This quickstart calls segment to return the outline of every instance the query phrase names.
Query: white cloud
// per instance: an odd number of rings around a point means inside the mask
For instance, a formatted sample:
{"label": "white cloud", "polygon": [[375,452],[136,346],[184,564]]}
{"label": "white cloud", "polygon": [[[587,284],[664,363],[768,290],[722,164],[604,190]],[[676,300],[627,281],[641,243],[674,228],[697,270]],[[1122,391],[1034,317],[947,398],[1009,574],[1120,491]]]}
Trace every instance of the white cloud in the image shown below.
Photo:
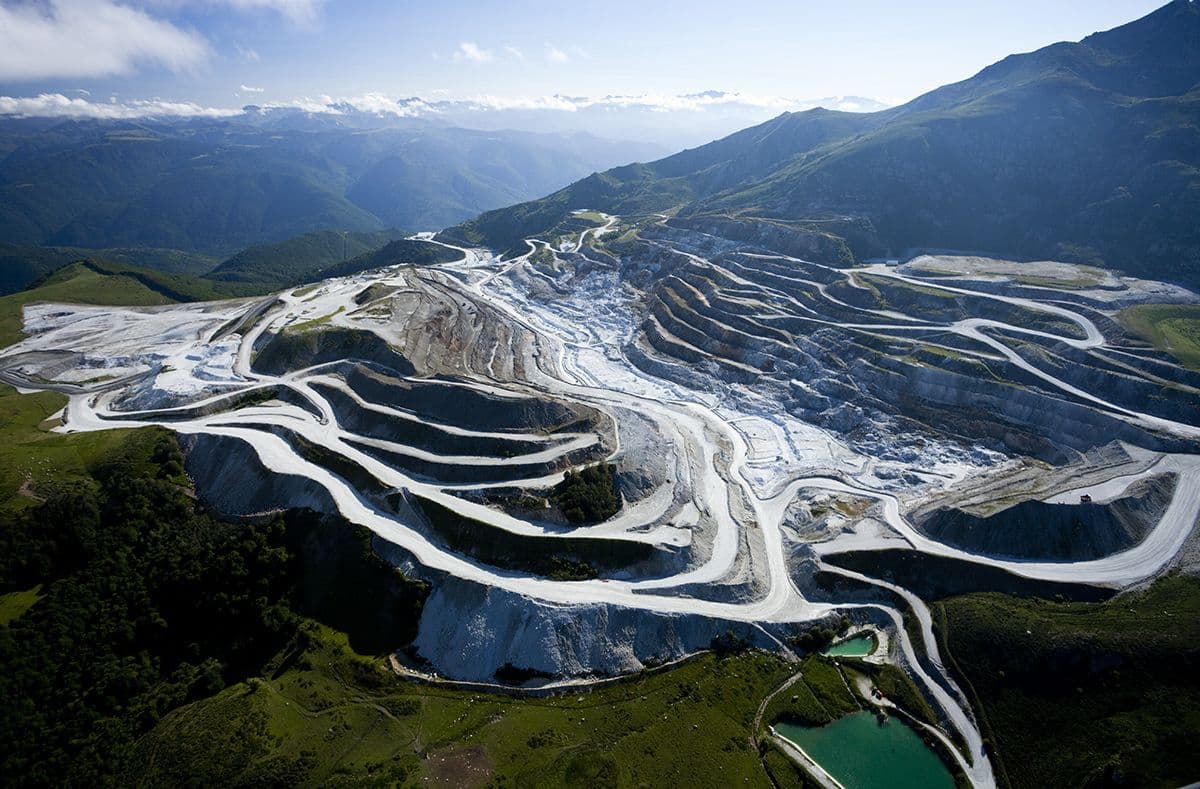
{"label": "white cloud", "polygon": [[240,87],[240,91],[246,93],[263,93],[265,89],[260,87],[255,87],[242,84]]}
{"label": "white cloud", "polygon": [[44,93],[34,97],[18,97],[0,96],[0,115],[23,117],[51,117],[105,119],[111,120],[153,117],[203,117],[218,118],[241,114],[241,110],[206,107],[189,102],[178,102],[156,99],[119,102],[115,96],[107,103],[99,103],[80,98],[70,98],[60,93]]}
{"label": "white cloud", "polygon": [[812,108],[816,103],[797,101],[783,97],[716,91],[702,93],[676,95],[672,94],[611,95],[600,97],[588,97],[555,95],[535,97],[480,95],[465,98],[452,102],[456,109],[493,110],[552,110],[573,112],[594,107],[630,108],[666,112],[698,111],[725,106],[739,106],[780,111]]}
{"label": "white cloud", "polygon": [[316,98],[305,97],[282,103],[274,103],[263,105],[263,109],[274,109],[279,108],[298,109],[308,113],[340,115],[344,114],[335,107],[333,99],[327,96],[321,96]]}
{"label": "white cloud", "polygon": [[524,53],[518,48],[507,44],[504,48],[507,53],[514,58],[521,61],[525,60]]}
{"label": "white cloud", "polygon": [[225,7],[241,11],[264,11],[275,12],[296,24],[307,25],[316,21],[326,0],[140,0],[140,3],[173,9],[179,9],[190,6]]}
{"label": "white cloud", "polygon": [[565,63],[570,60],[569,56],[562,50],[550,44],[546,44],[546,58],[549,62],[556,63]]}
{"label": "white cloud", "polygon": [[484,95],[478,95],[472,97],[451,102],[455,109],[479,111],[510,110],[548,110],[574,112],[581,108],[578,100],[556,95],[536,97],[515,97]]}
{"label": "white cloud", "polygon": [[247,62],[260,62],[259,52],[251,48],[245,47],[239,43],[234,43],[234,48],[240,58]]}
{"label": "white cloud", "polygon": [[493,54],[491,50],[480,48],[475,42],[461,42],[458,47],[453,56],[456,61],[466,61],[480,63],[491,61],[493,58]]}
{"label": "white cloud", "polygon": [[326,103],[316,100],[304,98],[306,99],[297,99],[285,104],[271,104],[264,109],[288,108],[297,109],[314,114],[326,114],[341,115],[342,113]]}
{"label": "white cloud", "polygon": [[0,0],[0,82],[54,78],[96,77],[130,73],[140,64],[154,63],[178,71],[192,68],[206,59],[209,53],[207,42],[196,33],[183,30],[166,21],[151,16],[143,11],[108,0],[52,0],[39,4],[18,3]]}
{"label": "white cloud", "polygon": [[[433,105],[419,98],[396,99],[380,93],[373,92],[358,96],[335,99],[323,97],[326,109],[341,114],[344,108],[377,115],[393,115],[399,117],[421,117],[439,112]],[[322,109],[307,109],[311,112],[322,112]],[[277,106],[289,106],[287,103]]]}
{"label": "white cloud", "polygon": [[323,0],[216,0],[241,10],[269,10],[277,12],[282,15],[297,23],[310,23],[315,21],[318,16]]}

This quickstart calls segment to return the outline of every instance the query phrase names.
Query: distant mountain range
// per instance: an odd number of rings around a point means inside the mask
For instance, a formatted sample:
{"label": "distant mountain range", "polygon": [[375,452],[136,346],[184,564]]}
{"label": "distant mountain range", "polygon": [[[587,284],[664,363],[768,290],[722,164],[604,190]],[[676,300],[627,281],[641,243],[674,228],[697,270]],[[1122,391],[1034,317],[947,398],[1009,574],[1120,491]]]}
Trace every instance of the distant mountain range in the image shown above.
{"label": "distant mountain range", "polygon": [[597,169],[659,155],[665,150],[651,144],[615,142],[580,133],[572,134],[466,130],[419,121],[392,128],[327,124],[294,117],[240,117],[232,119],[60,121],[0,118],[0,243],[68,247],[155,247],[221,257],[253,244],[275,242],[317,230],[375,231],[395,227],[436,230],[487,210],[547,193]]}
{"label": "distant mountain range", "polygon": [[403,124],[417,118],[464,128],[489,130],[528,129],[562,133],[585,132],[612,139],[627,139],[659,144],[670,150],[702,144],[763,121],[783,112],[822,108],[857,113],[882,110],[890,106],[874,99],[858,96],[832,96],[815,99],[796,99],[713,90],[674,95],[609,95],[601,97],[555,95],[530,99],[507,99],[496,97],[436,100],[416,97],[394,99],[377,95],[334,101],[320,107],[289,108],[285,106],[245,108],[248,119],[268,124],[303,116],[310,122],[376,127],[381,123]]}
{"label": "distant mountain range", "polygon": [[630,165],[595,174],[540,200],[490,212],[447,232],[447,237],[515,249],[521,238],[550,228],[572,209],[592,208],[628,215],[671,211],[682,224],[721,224],[724,234],[790,233],[803,247],[836,261],[903,254],[917,248],[948,248],[1024,258],[1048,257],[1096,263],[1140,275],[1200,285],[1200,5],[1178,0],[1141,19],[1076,43],[1061,43],[1004,59],[967,80],[935,90],[901,106],[865,115],[819,109],[785,114],[712,143],[647,164]]}
{"label": "distant mountain range", "polygon": [[852,112],[873,112],[891,106],[874,99],[858,96],[830,96],[813,100],[716,90],[693,93],[589,96],[478,96],[471,98],[396,97],[378,93],[315,100],[308,98],[232,107],[209,107],[190,102],[138,99],[104,102],[56,93],[19,97],[0,95],[0,118],[22,118],[45,126],[57,119],[92,120],[163,120],[194,118],[219,118],[262,129],[325,131],[336,129],[423,129],[434,126],[494,131],[519,130],[567,134],[582,132],[614,140],[631,140],[663,146],[659,154],[708,142],[785,112],[821,108]]}

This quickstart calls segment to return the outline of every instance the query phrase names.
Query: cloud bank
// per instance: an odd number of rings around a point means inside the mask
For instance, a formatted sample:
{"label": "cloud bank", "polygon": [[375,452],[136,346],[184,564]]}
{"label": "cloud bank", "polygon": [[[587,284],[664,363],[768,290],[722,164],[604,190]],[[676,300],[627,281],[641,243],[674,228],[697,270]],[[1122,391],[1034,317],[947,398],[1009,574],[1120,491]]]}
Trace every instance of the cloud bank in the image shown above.
{"label": "cloud bank", "polygon": [[210,52],[206,41],[196,33],[183,30],[168,22],[151,16],[144,11],[107,0],[49,0],[45,3],[0,2],[0,81],[11,82],[52,78],[101,77],[129,73],[142,64],[154,64],[176,71],[187,70],[204,61]]}
{"label": "cloud bank", "polygon": [[0,115],[20,117],[48,117],[115,120],[155,117],[208,117],[212,118],[229,117],[242,114],[242,109],[225,109],[206,107],[189,102],[166,101],[157,99],[104,103],[91,101],[81,98],[70,98],[62,94],[54,93],[28,97],[16,97],[0,96]]}
{"label": "cloud bank", "polygon": [[[509,112],[513,111],[575,113],[596,108],[626,109],[672,113],[701,113],[709,110],[745,108],[774,113],[809,109],[816,106],[849,111],[874,111],[888,106],[877,101],[860,97],[833,97],[817,100],[797,100],[781,97],[708,90],[702,93],[675,95],[644,94],[585,97],[556,95],[537,97],[507,97],[484,95],[455,99],[396,98],[380,93],[368,93],[350,97],[317,96],[261,104],[257,111],[294,110],[316,115],[347,115],[357,112],[383,117],[416,118],[460,117],[472,113]],[[51,117],[108,119],[150,117],[229,117],[245,114],[246,109],[207,107],[190,102],[144,99],[104,103],[82,98],[71,98],[59,93],[44,93],[33,97],[0,96],[0,115],[24,117]],[[247,93],[261,93],[262,88],[241,84],[240,91]]]}

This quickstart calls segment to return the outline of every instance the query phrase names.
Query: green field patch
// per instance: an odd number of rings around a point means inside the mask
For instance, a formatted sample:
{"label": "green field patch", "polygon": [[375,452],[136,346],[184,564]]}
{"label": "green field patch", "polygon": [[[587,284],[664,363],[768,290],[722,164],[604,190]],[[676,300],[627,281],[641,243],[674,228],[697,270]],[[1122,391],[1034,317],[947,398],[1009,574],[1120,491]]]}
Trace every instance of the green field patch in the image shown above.
{"label": "green field patch", "polygon": [[312,319],[289,325],[286,330],[293,332],[300,332],[321,326],[330,322],[332,318],[344,312],[346,307],[343,305],[333,312]]}
{"label": "green field patch", "polygon": [[7,626],[13,621],[20,617],[42,597],[41,591],[42,585],[38,584],[29,589],[15,591],[0,595],[0,625]]}
{"label": "green field patch", "polygon": [[19,510],[36,503],[57,487],[75,480],[88,478],[92,469],[124,443],[132,433],[148,436],[163,432],[156,428],[145,428],[137,431],[119,430],[65,434],[49,432],[45,427],[52,416],[66,404],[68,398],[55,392],[18,393],[11,387],[0,384],[0,511]]}
{"label": "green field patch", "polygon": [[1148,304],[1126,308],[1117,315],[1119,322],[1130,332],[1172,356],[1191,369],[1200,370],[1200,305],[1176,305]]}
{"label": "green field patch", "polygon": [[802,725],[825,725],[845,715],[860,710],[860,704],[848,689],[838,669],[830,659],[820,655],[812,655],[804,660],[799,667],[801,678],[788,689],[774,697],[764,711],[763,720],[769,723],[787,721]]}
{"label": "green field patch", "polygon": [[549,498],[559,507],[570,522],[579,524],[601,522],[611,517],[620,509],[621,500],[616,490],[615,465],[607,463],[599,463],[576,470],[565,471],[564,480],[553,488]]}
{"label": "green field patch", "polygon": [[5,347],[23,339],[23,307],[36,302],[94,304],[114,306],[154,306],[186,301],[214,300],[236,295],[218,283],[213,283],[194,276],[153,271],[128,265],[92,260],[84,260],[66,265],[47,275],[27,289],[0,298],[0,347]]}
{"label": "green field patch", "polygon": [[170,299],[131,278],[119,276],[107,276],[74,264],[53,275],[40,286],[0,298],[0,346],[8,346],[23,339],[23,307],[32,302],[94,303],[101,293],[106,303],[114,305],[158,305],[171,303]]}
{"label": "green field patch", "polygon": [[[544,698],[503,696],[406,682],[384,670],[383,662],[356,655],[339,632],[309,624],[302,652],[285,657],[287,668],[227,688],[218,695],[175,710],[138,743],[133,761],[141,783],[152,786],[184,773],[200,785],[246,783],[286,764],[288,780],[302,786],[332,783],[421,785],[442,780],[461,786],[674,786],[691,784],[700,775],[713,782],[758,787],[771,786],[747,731],[759,701],[788,676],[792,668],[780,658],[754,651],[727,658],[704,656],[668,671],[632,677],[626,682]],[[787,766],[775,759],[773,772]]]}

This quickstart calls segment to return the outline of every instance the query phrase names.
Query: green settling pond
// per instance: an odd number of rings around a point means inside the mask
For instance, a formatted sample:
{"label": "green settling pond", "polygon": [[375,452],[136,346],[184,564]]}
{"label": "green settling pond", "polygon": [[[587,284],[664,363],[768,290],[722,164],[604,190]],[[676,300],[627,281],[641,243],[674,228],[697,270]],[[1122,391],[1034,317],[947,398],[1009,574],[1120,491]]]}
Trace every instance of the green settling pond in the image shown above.
{"label": "green settling pond", "polygon": [[955,783],[951,773],[941,760],[908,725],[893,717],[881,725],[871,711],[859,711],[820,728],[783,723],[776,724],[775,729],[780,735],[798,746],[847,789],[954,789]]}
{"label": "green settling pond", "polygon": [[869,655],[875,650],[877,645],[875,636],[869,633],[856,636],[834,644],[823,653],[830,656],[855,657],[864,657]]}

